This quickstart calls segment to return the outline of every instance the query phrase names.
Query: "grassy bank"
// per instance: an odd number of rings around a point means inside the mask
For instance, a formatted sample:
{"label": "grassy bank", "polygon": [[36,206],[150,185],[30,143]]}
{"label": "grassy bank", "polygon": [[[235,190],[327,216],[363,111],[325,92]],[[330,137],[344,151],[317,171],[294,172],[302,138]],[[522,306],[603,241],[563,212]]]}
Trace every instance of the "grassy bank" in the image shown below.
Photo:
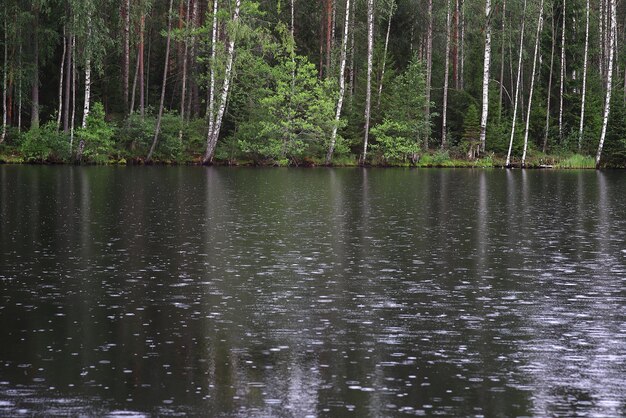
{"label": "grassy bank", "polygon": [[[470,160],[456,157],[447,152],[436,151],[420,154],[416,161],[407,160],[403,161],[387,161],[375,158],[368,162],[367,166],[376,167],[407,167],[430,168],[505,168],[506,157],[493,154],[474,160]],[[529,158],[526,163],[526,168],[533,169],[595,169],[595,161],[593,157],[578,154],[560,155],[552,155],[538,154]],[[215,161],[215,165],[225,166],[300,167],[318,167],[325,166],[325,161],[321,158],[304,158],[298,161],[283,160],[279,161],[234,158],[236,159],[219,159]],[[73,164],[77,163],[66,158],[46,158],[38,159],[28,158],[18,147],[2,145],[0,149],[0,164]],[[145,158],[138,155],[120,154],[114,154],[96,164],[101,165],[145,165]],[[155,159],[152,164],[161,165],[201,165],[201,154],[186,154],[177,158]],[[356,167],[361,164],[356,156],[335,157],[331,165],[335,167]],[[512,167],[521,168],[521,160],[512,159]],[[624,168],[620,166],[608,166],[608,168]]]}

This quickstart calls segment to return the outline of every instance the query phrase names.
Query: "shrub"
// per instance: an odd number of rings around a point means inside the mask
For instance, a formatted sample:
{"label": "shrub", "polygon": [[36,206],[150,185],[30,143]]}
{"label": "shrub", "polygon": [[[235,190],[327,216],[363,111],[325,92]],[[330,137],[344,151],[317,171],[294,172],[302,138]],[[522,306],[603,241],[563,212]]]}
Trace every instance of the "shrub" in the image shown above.
{"label": "shrub", "polygon": [[113,152],[114,148],[113,138],[114,130],[105,120],[105,114],[103,104],[96,102],[93,106],[91,111],[87,119],[87,127],[76,130],[76,141],[84,146],[82,154],[77,157],[86,159],[86,161],[101,164],[107,163]]}
{"label": "shrub", "polygon": [[26,162],[55,162],[66,161],[70,155],[69,142],[67,136],[63,133],[57,131],[56,123],[51,121],[40,127],[31,129],[23,135],[23,139],[20,148]]}

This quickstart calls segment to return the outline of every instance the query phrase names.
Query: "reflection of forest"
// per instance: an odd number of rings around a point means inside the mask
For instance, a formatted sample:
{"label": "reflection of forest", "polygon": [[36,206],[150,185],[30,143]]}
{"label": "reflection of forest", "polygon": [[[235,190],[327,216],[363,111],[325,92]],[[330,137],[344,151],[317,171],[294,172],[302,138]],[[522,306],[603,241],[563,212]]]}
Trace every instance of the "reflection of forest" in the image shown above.
{"label": "reflection of forest", "polygon": [[43,396],[64,400],[61,413],[124,409],[155,413],[200,411],[212,415],[266,416],[280,414],[342,416],[349,410],[360,416],[383,416],[399,412],[459,415],[567,415],[570,411],[617,416],[624,403],[623,267],[621,249],[625,231],[618,174],[429,170],[303,170],[284,175],[284,170],[174,168],[141,170],[100,168],[0,167],[0,214],[4,223],[0,239],[0,323],[7,339],[0,347],[2,370],[0,415],[19,404],[28,410],[50,412]]}

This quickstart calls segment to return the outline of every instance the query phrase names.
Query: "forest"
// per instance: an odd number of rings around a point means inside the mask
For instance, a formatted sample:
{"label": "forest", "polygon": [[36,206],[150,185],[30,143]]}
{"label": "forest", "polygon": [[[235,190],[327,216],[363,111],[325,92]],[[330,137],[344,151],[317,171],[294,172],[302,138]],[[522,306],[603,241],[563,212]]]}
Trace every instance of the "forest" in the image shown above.
{"label": "forest", "polygon": [[302,166],[334,165],[421,166],[500,166],[584,168],[626,167],[626,0],[109,0],[3,0],[0,12],[0,55],[2,85],[0,161],[19,163],[148,164],[155,163]]}

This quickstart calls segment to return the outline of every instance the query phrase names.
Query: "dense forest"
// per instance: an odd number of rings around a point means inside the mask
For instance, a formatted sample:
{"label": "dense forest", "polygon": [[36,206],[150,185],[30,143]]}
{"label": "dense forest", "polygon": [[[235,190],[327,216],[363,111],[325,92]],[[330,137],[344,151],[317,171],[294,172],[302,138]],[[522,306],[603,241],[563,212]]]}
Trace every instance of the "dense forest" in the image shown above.
{"label": "dense forest", "polygon": [[154,162],[296,165],[509,165],[524,166],[551,165],[579,167],[626,166],[626,0],[99,0],[3,0],[0,12],[0,61],[2,65],[2,130],[0,134],[0,160],[19,162],[147,163]]}

